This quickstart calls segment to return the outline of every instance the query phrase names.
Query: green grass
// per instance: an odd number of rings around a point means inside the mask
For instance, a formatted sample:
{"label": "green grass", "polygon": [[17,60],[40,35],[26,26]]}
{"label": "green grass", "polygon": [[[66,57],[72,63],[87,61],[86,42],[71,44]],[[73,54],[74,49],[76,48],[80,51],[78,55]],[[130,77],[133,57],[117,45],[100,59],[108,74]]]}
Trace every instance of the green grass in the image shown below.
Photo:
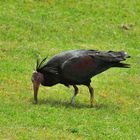
{"label": "green grass", "polygon": [[[0,3],[0,139],[17,140],[28,140],[33,139],[37,140],[56,139],[81,140],[136,140],[140,139],[140,91],[139,87],[140,83],[140,12],[140,4],[139,0],[110,0],[106,1],[102,0],[43,0],[1,0]],[[76,99],[76,106],[72,108],[69,102],[73,94],[72,87],[68,89],[62,85],[57,85],[53,87],[41,87],[39,91],[39,105],[33,105],[33,93],[31,79],[32,71],[34,70],[36,59],[39,54],[44,58],[47,54],[49,58],[56,54],[65,50],[70,50],[73,49],[79,49],[118,50],[126,50],[132,57],[126,62],[132,65],[132,69],[111,69],[91,79],[95,92],[96,106],[92,108],[89,107],[89,94],[87,88],[79,85],[80,91]],[[123,25],[130,28],[127,30],[122,27]]]}

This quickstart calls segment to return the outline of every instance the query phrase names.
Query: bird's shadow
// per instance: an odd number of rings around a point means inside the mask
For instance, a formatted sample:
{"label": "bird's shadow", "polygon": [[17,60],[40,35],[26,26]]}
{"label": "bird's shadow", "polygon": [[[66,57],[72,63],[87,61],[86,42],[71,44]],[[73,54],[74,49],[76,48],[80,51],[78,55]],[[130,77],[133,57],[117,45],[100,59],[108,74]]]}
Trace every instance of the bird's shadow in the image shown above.
{"label": "bird's shadow", "polygon": [[48,99],[40,99],[37,104],[38,105],[44,105],[45,104],[46,105],[58,107],[72,108],[76,108],[80,109],[85,108],[89,108],[98,109],[96,110],[100,109],[104,109],[108,108],[108,105],[104,104],[100,103],[102,104],[95,104],[92,108],[90,105],[83,103],[78,102],[77,104],[77,101],[73,107],[70,102],[67,101],[57,100],[50,98]]}

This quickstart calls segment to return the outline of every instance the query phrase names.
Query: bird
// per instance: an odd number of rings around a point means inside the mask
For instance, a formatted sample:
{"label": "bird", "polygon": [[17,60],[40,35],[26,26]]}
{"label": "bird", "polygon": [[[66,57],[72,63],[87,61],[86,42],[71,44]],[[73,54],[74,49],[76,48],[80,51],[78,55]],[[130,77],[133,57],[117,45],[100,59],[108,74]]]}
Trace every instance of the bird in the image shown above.
{"label": "bird", "polygon": [[83,85],[87,86],[90,94],[90,106],[93,107],[94,101],[94,90],[92,86],[91,85],[91,78],[105,71],[110,68],[114,67],[125,68],[130,68],[130,64],[122,63],[120,62],[125,60],[130,57],[127,52],[123,51],[106,51],[90,50],[86,50],[82,49],[84,50],[71,50],[65,51],[55,55],[46,62],[47,57],[40,61],[37,59],[36,69],[35,70],[32,74],[31,81],[32,79],[34,94],[34,103],[38,104],[38,90],[40,86],[40,85],[45,86],[49,86],[49,87],[53,86],[57,84],[62,84],[67,87],[72,86],[73,86],[74,90],[74,94],[71,99],[71,105],[74,106],[75,104],[75,98],[78,93],[78,89],[77,85]]}

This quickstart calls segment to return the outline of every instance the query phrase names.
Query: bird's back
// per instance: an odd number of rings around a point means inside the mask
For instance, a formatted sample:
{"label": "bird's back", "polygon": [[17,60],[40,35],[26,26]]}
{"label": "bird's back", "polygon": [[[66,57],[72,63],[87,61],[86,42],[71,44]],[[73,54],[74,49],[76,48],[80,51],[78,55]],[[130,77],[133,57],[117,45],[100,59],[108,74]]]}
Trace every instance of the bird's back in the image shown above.
{"label": "bird's back", "polygon": [[54,65],[54,66],[63,64],[65,61],[73,57],[76,57],[84,55],[92,54],[98,52],[95,50],[73,50],[69,51],[63,52],[54,56],[47,62],[46,66],[50,66]]}

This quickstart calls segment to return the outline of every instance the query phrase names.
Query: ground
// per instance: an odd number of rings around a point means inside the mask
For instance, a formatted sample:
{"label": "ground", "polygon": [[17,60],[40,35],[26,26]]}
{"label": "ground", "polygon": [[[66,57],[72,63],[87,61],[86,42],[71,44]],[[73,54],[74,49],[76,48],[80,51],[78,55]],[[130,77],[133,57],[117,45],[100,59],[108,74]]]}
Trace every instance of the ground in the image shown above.
{"label": "ground", "polygon": [[[72,140],[131,140],[136,140],[140,139],[140,92],[139,88],[140,78],[140,49],[140,4],[139,0],[110,0],[106,1],[102,0],[99,1],[95,0],[36,0],[6,0],[0,2],[0,88],[0,139],[17,140],[26,140],[30,139],[41,140],[51,139]],[[80,92],[76,98],[76,104],[74,108],[70,104],[70,100],[73,94],[73,87],[67,88],[62,85],[57,85],[53,87],[41,87],[39,91],[39,105],[33,105],[33,93],[31,80],[31,76],[36,64],[36,60],[38,56],[46,57],[50,58],[54,55],[63,51],[73,49],[85,49],[112,50],[116,51],[121,50],[128,52],[131,58],[125,62],[131,63],[131,68],[127,69],[113,68],[93,78],[91,84],[94,88],[95,92],[96,105],[91,109],[90,106],[88,89],[83,86],[79,86]]]}

